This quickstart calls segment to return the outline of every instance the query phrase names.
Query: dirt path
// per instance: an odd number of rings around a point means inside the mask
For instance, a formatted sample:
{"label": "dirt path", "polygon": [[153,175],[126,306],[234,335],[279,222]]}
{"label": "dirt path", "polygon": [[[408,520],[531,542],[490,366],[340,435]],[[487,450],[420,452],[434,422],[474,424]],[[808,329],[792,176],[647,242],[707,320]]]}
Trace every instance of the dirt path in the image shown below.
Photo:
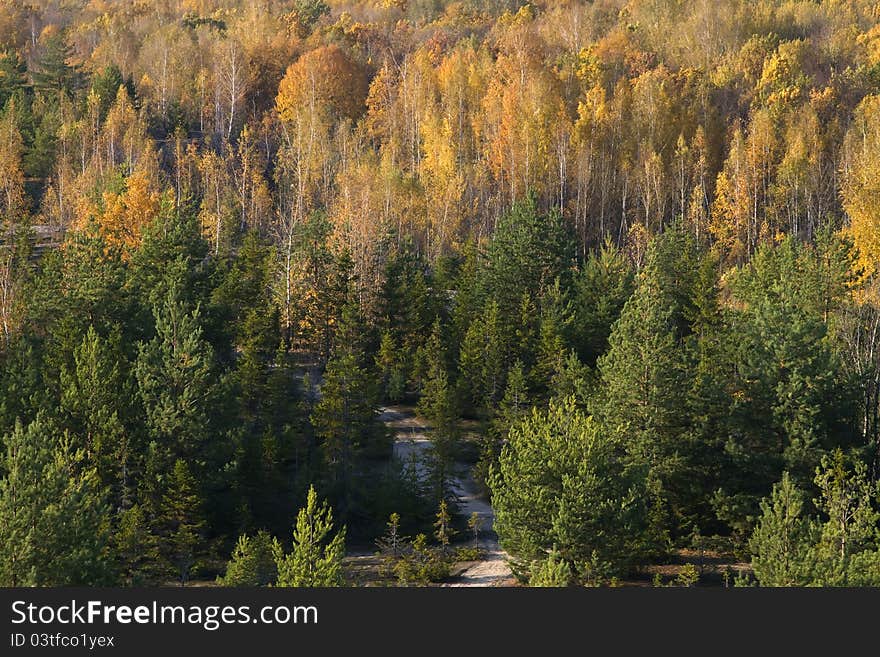
{"label": "dirt path", "polygon": [[484,552],[483,559],[469,566],[459,574],[455,581],[446,586],[462,587],[504,586],[513,584],[513,576],[507,562],[508,555],[501,549],[494,528],[494,512],[491,506],[478,492],[469,467],[460,464],[457,469],[459,475],[455,483],[461,503],[462,514],[468,518],[474,511],[479,516],[481,529],[478,536],[478,544]]}
{"label": "dirt path", "polygon": [[[456,474],[453,484],[460,501],[462,514],[467,517],[476,512],[481,520],[481,529],[478,535],[478,542],[484,553],[483,560],[467,565],[447,586],[456,587],[480,587],[513,585],[513,576],[507,564],[507,555],[501,548],[494,530],[494,512],[490,504],[479,494],[468,464],[455,463]],[[394,454],[406,464],[414,464],[420,477],[424,475],[422,455],[431,445],[427,427],[409,409],[401,407],[387,407],[382,409],[380,419],[395,431]]]}

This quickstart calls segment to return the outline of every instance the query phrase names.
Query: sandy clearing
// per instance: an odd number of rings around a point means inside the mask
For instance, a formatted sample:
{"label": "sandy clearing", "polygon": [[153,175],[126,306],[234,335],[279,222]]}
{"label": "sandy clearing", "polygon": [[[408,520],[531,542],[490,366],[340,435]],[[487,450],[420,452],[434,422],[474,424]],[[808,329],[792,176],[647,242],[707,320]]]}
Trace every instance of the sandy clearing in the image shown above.
{"label": "sandy clearing", "polygon": [[[454,485],[461,504],[461,511],[465,518],[476,512],[482,522],[477,542],[484,552],[483,559],[468,566],[451,582],[443,585],[452,587],[472,587],[509,586],[515,582],[507,562],[508,555],[501,549],[494,528],[494,512],[491,506],[479,493],[468,464],[456,463]],[[408,409],[400,407],[386,407],[381,409],[379,419],[395,431],[394,455],[406,465],[414,463],[420,477],[424,472],[420,457],[431,445],[428,427]]]}

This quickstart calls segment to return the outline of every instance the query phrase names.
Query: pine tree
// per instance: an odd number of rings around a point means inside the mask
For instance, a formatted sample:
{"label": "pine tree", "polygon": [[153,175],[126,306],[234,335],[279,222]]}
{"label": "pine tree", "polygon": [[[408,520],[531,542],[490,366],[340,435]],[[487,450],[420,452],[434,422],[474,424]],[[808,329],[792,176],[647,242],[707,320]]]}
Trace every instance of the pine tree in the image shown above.
{"label": "pine tree", "polygon": [[316,490],[311,486],[308,493],[306,505],[298,513],[293,535],[293,545],[291,553],[285,555],[280,549],[276,549],[276,561],[278,572],[277,585],[285,587],[324,587],[341,586],[343,582],[342,560],[344,555],[345,527],[331,537],[333,529],[333,511],[324,501],[319,507]]}
{"label": "pine tree", "polygon": [[531,196],[514,204],[513,208],[499,220],[487,253],[486,285],[489,296],[496,301],[504,314],[501,325],[506,329],[513,326],[517,319],[516,314],[523,294],[527,293],[535,299],[542,299],[544,294],[557,278],[562,278],[563,289],[567,286],[573,257],[573,245],[562,218],[557,212],[542,214],[538,209],[535,196]]}
{"label": "pine tree", "polygon": [[743,309],[732,318],[728,337],[733,365],[723,377],[733,382],[735,403],[730,408],[731,442],[726,451],[732,456],[731,482],[738,487],[745,503],[755,512],[758,503],[785,469],[799,488],[810,486],[823,454],[837,447],[852,445],[856,438],[854,394],[849,382],[840,373],[840,355],[834,346],[823,318],[825,304],[818,294],[824,276],[813,278],[810,272],[819,272],[811,262],[813,256],[790,238],[777,245],[761,247],[748,266],[740,270],[733,284],[737,298],[744,303]]}
{"label": "pine tree", "polygon": [[666,484],[679,473],[677,456],[680,452],[680,431],[686,426],[684,396],[689,384],[687,364],[676,336],[673,311],[653,289],[653,282],[646,282],[627,304],[611,335],[609,351],[598,361],[602,389],[599,414],[605,427],[622,433],[625,447],[632,460],[646,465]]}
{"label": "pine tree", "polygon": [[445,352],[441,343],[441,328],[438,322],[425,346],[425,351],[428,370],[417,409],[418,413],[430,423],[432,440],[428,458],[428,478],[431,498],[446,503],[447,499],[454,504],[455,495],[452,486],[452,466],[454,453],[459,439],[459,415],[454,391],[449,384],[446,368]]}
{"label": "pine tree", "polygon": [[83,586],[107,584],[110,580],[111,566],[109,562],[109,511],[95,469],[83,467],[83,451],[75,451],[69,434],[61,433],[41,413],[27,428],[20,423],[5,437],[4,476],[0,483],[0,523],[3,527],[3,539],[0,543],[0,582],[5,586]]}
{"label": "pine tree", "polygon": [[396,512],[391,514],[386,525],[386,533],[376,541],[379,552],[388,561],[393,562],[401,555],[404,545],[405,539],[401,536],[400,529],[400,515]]}
{"label": "pine tree", "polygon": [[554,548],[551,549],[546,558],[538,564],[532,566],[532,574],[529,580],[529,586],[534,587],[566,587],[571,583],[572,577],[571,569],[568,563],[562,559],[558,551]]}
{"label": "pine tree", "polygon": [[537,309],[532,295],[528,291],[522,294],[519,313],[519,322],[515,332],[515,351],[518,355],[519,360],[523,363],[525,370],[534,367],[538,351],[537,347],[542,318]]}
{"label": "pine tree", "polygon": [[218,585],[229,587],[258,586],[273,585],[277,579],[278,573],[275,556],[281,549],[280,544],[266,532],[261,531],[253,536],[243,535],[239,537],[224,576],[218,578]]}
{"label": "pine tree", "polygon": [[635,274],[625,255],[607,240],[596,254],[592,252],[574,279],[572,293],[572,308],[574,316],[571,326],[573,343],[582,362],[593,367],[598,358],[606,352],[613,324],[619,317],[625,304],[635,289]]}
{"label": "pine tree", "polygon": [[[34,282],[33,297],[30,307],[33,321],[52,328],[49,348],[58,366],[64,359],[72,366],[72,355],[91,324],[100,335],[110,335],[116,326],[125,327],[131,325],[131,316],[134,312],[129,294],[125,286],[125,266],[120,249],[108,242],[96,222],[90,221],[83,229],[69,232],[65,237],[63,254],[57,263],[43,270]],[[58,330],[59,325],[65,325],[65,330]]]}
{"label": "pine tree", "polygon": [[560,399],[570,396],[574,397],[579,405],[584,408],[588,408],[596,391],[596,372],[581,361],[573,349],[561,363],[559,369],[554,375],[550,385],[550,397]]}
{"label": "pine tree", "polygon": [[527,414],[532,404],[531,402],[527,380],[522,361],[516,361],[509,371],[504,395],[499,405],[498,413],[493,419],[490,433],[497,439],[501,440],[505,438],[511,427]]}
{"label": "pine tree", "polygon": [[752,554],[752,568],[760,584],[764,586],[793,586],[809,584],[809,552],[816,539],[816,529],[810,518],[804,515],[803,494],[785,472],[781,481],[774,486],[770,498],[761,502],[761,515],[749,543]]}
{"label": "pine tree", "polygon": [[535,389],[547,391],[554,376],[559,371],[569,349],[568,337],[572,320],[571,305],[560,285],[558,278],[549,289],[543,301],[537,340],[535,365],[530,374],[533,380]]}
{"label": "pine tree", "polygon": [[221,343],[214,334],[208,291],[216,285],[216,260],[208,258],[209,246],[202,233],[195,210],[186,202],[177,207],[169,194],[161,199],[159,214],[141,229],[139,246],[130,255],[126,288],[140,300],[141,336],[152,336],[155,311],[163,307],[170,296],[175,296],[190,310],[199,305],[204,324],[203,329],[213,345]]}
{"label": "pine tree", "polygon": [[456,532],[452,526],[452,518],[450,514],[448,506],[445,500],[441,500],[439,505],[434,524],[435,530],[435,537],[441,547],[441,551],[444,555],[448,554],[450,540]]}
{"label": "pine tree", "polygon": [[322,0],[296,0],[289,15],[289,19],[295,27],[297,33],[300,38],[305,38],[310,34],[315,24],[321,17],[330,13],[330,7]]}
{"label": "pine tree", "polygon": [[131,473],[134,456],[131,435],[121,419],[129,415],[129,386],[120,367],[124,360],[117,332],[111,340],[102,340],[91,325],[82,341],[74,352],[74,369],[62,368],[60,375],[61,391],[61,409],[74,433],[83,437],[86,455],[95,466],[105,485],[113,489],[116,503],[121,506],[131,499]]}
{"label": "pine tree", "polygon": [[203,503],[200,497],[197,484],[186,462],[178,458],[173,466],[162,501],[162,510],[161,523],[163,527],[162,548],[166,559],[182,586],[188,582],[193,567],[203,549],[206,524],[203,512]]}
{"label": "pine tree", "polygon": [[390,331],[394,340],[406,353],[415,351],[424,341],[437,314],[436,292],[432,291],[430,277],[427,264],[421,256],[417,254],[412,244],[406,241],[389,256],[383,271],[383,279],[379,293],[379,309],[381,326],[386,331]]}
{"label": "pine tree", "polygon": [[448,435],[455,432],[454,425],[458,416],[454,396],[449,384],[447,363],[445,349],[441,339],[442,329],[438,321],[434,326],[430,337],[425,344],[423,359],[426,365],[425,380],[421,390],[421,394],[417,408],[418,413],[433,423],[436,434]]}
{"label": "pine tree", "polygon": [[204,468],[208,459],[209,439],[215,416],[213,407],[219,397],[213,360],[213,349],[202,337],[199,308],[189,310],[177,289],[172,287],[162,304],[154,309],[156,335],[152,340],[140,346],[134,369],[150,435],[166,454],[169,469],[175,458],[180,457],[191,460],[198,472]]}
{"label": "pine tree", "polygon": [[449,329],[450,344],[461,344],[470,326],[484,308],[487,300],[482,280],[484,271],[484,260],[477,245],[472,239],[463,245],[460,258],[454,260],[450,258],[442,259],[437,263],[435,277],[441,289],[454,290],[453,305]]}
{"label": "pine tree", "polygon": [[45,365],[43,352],[38,342],[25,336],[18,336],[0,355],[0,417],[0,430],[4,433],[12,431],[17,421],[27,424],[35,419],[39,411],[49,407],[51,396],[48,379],[48,369]]}
{"label": "pine tree", "polygon": [[490,470],[497,462],[501,446],[506,439],[510,429],[528,414],[532,406],[525,372],[521,361],[516,361],[509,371],[505,393],[487,431],[481,440],[480,457],[473,470],[473,476],[478,485],[488,491],[488,483]]}
{"label": "pine tree", "polygon": [[838,448],[831,455],[825,456],[816,472],[815,482],[819,489],[820,496],[814,503],[825,518],[814,554],[817,562],[816,577],[820,586],[850,585],[849,580],[854,571],[854,556],[869,551],[877,551],[880,546],[877,525],[880,516],[875,507],[878,500],[878,483],[869,479],[866,465],[857,458],[850,467],[842,451]]}
{"label": "pine tree", "polygon": [[319,445],[329,484],[340,507],[341,514],[345,518],[352,500],[354,479],[360,459],[367,455],[387,454],[390,450],[387,432],[377,420],[378,399],[373,375],[361,366],[362,358],[356,353],[342,348],[329,360],[321,387],[321,395],[311,415],[311,420]]}
{"label": "pine tree", "polygon": [[99,114],[99,120],[103,122],[116,99],[120,88],[124,88],[130,99],[134,100],[135,94],[134,86],[131,80],[124,78],[119,68],[114,64],[110,64],[94,74],[91,81],[90,93],[94,93],[98,100]]}
{"label": "pine tree", "polygon": [[166,570],[163,566],[158,538],[149,525],[148,519],[140,505],[136,504],[118,514],[117,525],[113,538],[113,548],[117,562],[117,568],[122,584],[129,586],[157,585],[163,583]]}
{"label": "pine tree", "polygon": [[600,391],[592,405],[603,426],[619,435],[630,461],[649,467],[651,480],[660,484],[660,495],[671,514],[668,520],[673,531],[689,531],[688,527],[708,491],[693,491],[691,416],[696,411],[688,405],[694,374],[693,336],[695,331],[696,306],[700,279],[700,251],[691,238],[674,226],[650,243],[646,264],[640,275],[637,289],[626,303],[609,337],[609,349],[598,361]]}
{"label": "pine tree", "polygon": [[30,148],[25,152],[23,163],[24,172],[28,176],[44,179],[53,174],[57,156],[57,135],[61,126],[60,112],[53,105],[44,102],[40,106],[34,120],[36,125],[33,130],[33,137],[30,144]]}
{"label": "pine tree", "polygon": [[772,494],[761,502],[762,513],[749,542],[755,575],[762,586],[876,586],[880,579],[880,546],[877,528],[878,513],[875,506],[878,498],[878,485],[868,478],[866,465],[856,458],[851,465],[841,450],[836,450],[832,455],[824,457],[816,471],[815,482],[821,495],[813,503],[819,513],[817,517],[808,516],[804,504],[804,495],[787,472],[773,489]]}
{"label": "pine tree", "polygon": [[478,512],[475,511],[469,516],[467,524],[468,528],[473,534],[473,546],[476,550],[479,545],[479,534],[483,525],[483,519]]}
{"label": "pine tree", "polygon": [[25,88],[27,84],[27,66],[18,53],[13,50],[5,50],[0,55],[0,108],[5,107],[10,98],[18,96]]}
{"label": "pine tree", "polygon": [[499,322],[499,304],[493,300],[486,307],[482,315],[476,318],[468,328],[461,345],[459,357],[459,386],[466,399],[472,404],[474,409],[485,412],[493,408],[495,403],[503,390],[505,357],[507,352],[507,347],[503,339]]}
{"label": "pine tree", "polygon": [[234,257],[223,261],[218,267],[219,284],[211,290],[211,303],[223,311],[225,328],[232,336],[233,343],[263,363],[271,362],[280,338],[280,313],[273,299],[272,281],[273,249],[254,231],[250,231],[244,237]]}
{"label": "pine tree", "polygon": [[564,560],[574,566],[582,579],[595,580],[626,572],[629,567],[644,557],[644,537],[646,516],[644,471],[626,468],[615,454],[614,444],[595,422],[576,407],[574,399],[551,401],[547,411],[536,409],[512,429],[490,478],[493,506],[496,513],[495,527],[503,547],[511,555],[514,572],[527,578],[534,562],[543,558],[554,545]]}
{"label": "pine tree", "polygon": [[391,402],[397,402],[401,401],[406,391],[407,376],[403,352],[396,343],[391,331],[384,331],[382,335],[379,349],[376,356],[376,367],[383,383],[384,397]]}
{"label": "pine tree", "polygon": [[78,88],[81,81],[80,73],[77,68],[68,63],[73,54],[72,48],[67,44],[65,32],[56,31],[43,40],[41,44],[41,51],[38,61],[37,70],[32,74],[34,87],[37,92],[49,95],[61,92],[70,95]]}

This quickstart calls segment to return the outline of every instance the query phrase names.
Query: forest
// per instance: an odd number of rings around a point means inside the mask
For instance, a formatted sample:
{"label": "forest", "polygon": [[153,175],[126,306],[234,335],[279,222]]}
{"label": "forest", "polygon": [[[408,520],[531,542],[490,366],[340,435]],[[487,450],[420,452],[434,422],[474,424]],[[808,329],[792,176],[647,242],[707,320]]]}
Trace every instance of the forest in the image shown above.
{"label": "forest", "polygon": [[[0,586],[217,584],[295,586],[353,586],[347,559],[353,554],[380,554],[379,583],[422,586],[447,580],[457,561],[480,560],[480,533],[494,530],[516,583],[538,586],[711,583],[692,555],[709,551],[725,560],[724,586],[880,586],[880,4],[874,0],[156,0],[0,0]],[[383,411],[408,408],[430,427],[430,447],[406,463]],[[461,461],[494,511],[494,529],[467,515],[454,476]],[[686,561],[673,581],[655,568]]]}

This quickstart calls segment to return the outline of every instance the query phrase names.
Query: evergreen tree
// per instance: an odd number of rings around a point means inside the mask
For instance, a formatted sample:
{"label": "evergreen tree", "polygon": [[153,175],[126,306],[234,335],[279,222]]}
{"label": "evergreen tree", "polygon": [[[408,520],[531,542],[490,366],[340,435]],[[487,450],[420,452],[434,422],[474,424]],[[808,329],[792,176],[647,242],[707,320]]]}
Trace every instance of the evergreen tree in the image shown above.
{"label": "evergreen tree", "polygon": [[522,295],[528,293],[533,299],[542,299],[544,294],[557,278],[561,278],[563,289],[568,286],[573,255],[573,243],[562,218],[556,211],[544,215],[539,211],[535,197],[532,195],[514,205],[510,212],[502,216],[497,225],[487,251],[487,266],[485,274],[485,283],[488,294],[498,305],[504,314],[502,324],[505,332],[515,325]]}
{"label": "evergreen tree", "polygon": [[35,419],[39,411],[50,407],[52,395],[40,343],[32,338],[24,335],[16,338],[0,355],[0,429],[4,433],[12,431],[17,421],[28,424]]}
{"label": "evergreen tree", "polygon": [[285,587],[324,587],[341,586],[343,582],[342,560],[344,555],[345,527],[331,537],[333,529],[333,511],[324,501],[319,507],[316,491],[312,485],[308,492],[306,506],[299,510],[293,534],[293,545],[291,553],[284,555],[280,548],[276,548],[275,555],[278,572],[277,585]]}
{"label": "evergreen tree", "polygon": [[646,264],[639,277],[636,290],[626,303],[609,337],[609,349],[598,361],[600,389],[591,404],[605,427],[620,434],[629,459],[649,467],[651,485],[656,487],[655,515],[665,508],[668,518],[655,517],[655,531],[671,530],[673,536],[689,534],[695,526],[705,526],[715,521],[714,510],[706,501],[717,484],[715,465],[724,461],[724,441],[706,427],[725,430],[729,410],[699,389],[706,382],[698,380],[702,337],[706,339],[717,293],[715,263],[678,227],[672,227],[649,244]]}
{"label": "evergreen tree", "polygon": [[159,444],[169,467],[177,457],[186,458],[200,473],[206,468],[209,457],[211,431],[219,392],[213,360],[213,349],[202,337],[199,308],[189,310],[176,288],[172,288],[162,304],[154,309],[156,335],[152,340],[140,346],[135,368],[140,397],[146,414],[146,422],[151,438]]}
{"label": "evergreen tree", "polygon": [[108,584],[111,573],[109,554],[109,511],[95,469],[83,466],[83,451],[75,451],[69,434],[61,433],[41,414],[27,426],[17,423],[13,431],[5,437],[4,476],[0,483],[0,524],[3,528],[3,539],[0,543],[0,583],[5,586],[83,586]]}
{"label": "evergreen tree", "polygon": [[21,97],[20,95],[24,90],[27,84],[27,66],[17,52],[8,50],[4,50],[0,55],[0,108],[6,107],[8,101],[14,97]]}
{"label": "evergreen tree", "polygon": [[130,291],[138,303],[129,312],[128,326],[133,334],[130,341],[150,341],[155,335],[155,315],[166,303],[170,296],[174,296],[189,310],[199,308],[200,322],[205,340],[210,343],[220,360],[229,362],[232,345],[228,338],[230,327],[224,325],[226,318],[212,299],[212,292],[218,281],[217,260],[208,257],[209,246],[204,238],[196,213],[187,205],[176,206],[167,194],[162,199],[158,216],[142,228],[140,245],[130,254],[126,271],[125,290]]}
{"label": "evergreen tree", "polygon": [[67,42],[66,35],[63,31],[57,31],[42,40],[36,70],[32,74],[34,88],[37,92],[49,95],[61,93],[72,95],[78,88],[81,82],[81,75],[78,69],[69,63],[73,56],[73,51]]}
{"label": "evergreen tree", "polygon": [[546,558],[537,565],[532,566],[532,574],[529,580],[529,586],[534,587],[566,587],[571,583],[572,575],[570,567],[568,563],[562,559],[558,552],[553,548],[549,553]]}
{"label": "evergreen tree", "polygon": [[308,37],[314,25],[321,17],[330,13],[330,7],[322,0],[295,0],[291,13],[291,18],[295,25],[298,35],[302,38]]}
{"label": "evergreen tree", "polygon": [[438,312],[435,294],[432,290],[427,264],[410,243],[405,243],[390,255],[384,267],[379,300],[380,324],[384,331],[390,331],[395,341],[405,353],[413,353],[423,343]]}
{"label": "evergreen tree", "polygon": [[193,567],[203,549],[206,524],[203,511],[203,503],[198,491],[198,486],[186,462],[179,458],[175,462],[169,477],[162,503],[162,514],[160,522],[163,528],[162,549],[166,559],[181,585],[185,585],[189,579]]}
{"label": "evergreen tree", "polygon": [[117,98],[120,87],[124,87],[131,101],[135,96],[135,90],[131,79],[124,78],[119,68],[114,64],[109,64],[92,76],[90,92],[97,97],[100,121],[104,121],[111,107]]}
{"label": "evergreen tree", "polygon": [[441,551],[444,555],[448,554],[450,540],[456,532],[452,526],[452,518],[450,514],[448,506],[445,500],[441,500],[436,516],[434,524],[435,530],[435,536],[441,547]]}
{"label": "evergreen tree", "polygon": [[620,315],[626,302],[635,290],[635,277],[632,267],[623,253],[614,247],[611,242],[605,241],[597,254],[592,252],[574,279],[572,293],[572,307],[574,318],[571,326],[573,343],[582,362],[593,367],[598,358],[606,352],[613,325]]}
{"label": "evergreen tree", "polygon": [[384,427],[377,420],[378,397],[373,374],[362,367],[362,359],[357,353],[340,348],[328,363],[321,386],[320,399],[315,405],[311,418],[329,485],[339,506],[342,517],[346,517],[353,503],[354,481],[361,459],[367,456],[387,455],[390,451],[389,439]]}
{"label": "evergreen tree", "polygon": [[480,457],[473,471],[474,478],[480,487],[488,490],[488,482],[490,470],[496,463],[502,444],[506,440],[510,429],[527,415],[532,406],[527,385],[527,381],[523,366],[521,361],[516,361],[509,371],[505,393],[499,405],[498,411],[492,419],[491,423],[481,442]]}
{"label": "evergreen tree", "polygon": [[511,556],[515,573],[527,578],[534,562],[544,557],[555,545],[561,557],[585,580],[597,580],[622,573],[645,556],[644,534],[646,517],[644,472],[628,468],[616,457],[614,445],[593,420],[582,413],[571,398],[551,402],[548,411],[533,410],[529,416],[513,427],[490,478],[493,504],[496,514],[495,527],[503,547]]}
{"label": "evergreen tree", "polygon": [[596,391],[596,372],[580,361],[573,349],[561,363],[559,369],[554,375],[550,385],[550,397],[558,399],[572,396],[582,408],[587,408],[590,404]]}
{"label": "evergreen tree", "polygon": [[760,584],[766,586],[781,586],[804,585],[810,582],[810,550],[816,538],[816,529],[810,518],[804,514],[803,494],[785,472],[781,481],[774,487],[770,498],[761,502],[761,515],[749,544],[752,554],[752,568]]}
{"label": "evergreen tree", "polygon": [[434,276],[441,289],[453,291],[451,317],[449,329],[450,344],[461,344],[469,328],[485,307],[487,301],[486,292],[482,283],[484,272],[484,259],[477,245],[472,239],[463,245],[461,256],[453,262],[450,258],[440,260],[437,264]]}
{"label": "evergreen tree", "polygon": [[851,468],[842,452],[838,450],[823,458],[814,478],[821,496],[813,502],[821,515],[817,517],[808,516],[804,506],[804,495],[786,472],[773,489],[771,496],[761,502],[762,513],[749,542],[752,555],[752,567],[761,586],[876,586],[880,579],[880,545],[877,526],[878,485],[867,478],[867,469],[861,461],[854,461]]}
{"label": "evergreen tree", "polygon": [[361,307],[356,301],[346,302],[342,307],[334,328],[334,345],[332,356],[344,352],[354,355],[359,366],[371,372],[375,362],[375,357],[369,357],[376,353],[377,337],[372,328],[368,323]]}
{"label": "evergreen tree", "polygon": [[23,168],[26,176],[42,179],[46,179],[53,174],[57,156],[57,137],[61,124],[60,111],[55,104],[39,98],[34,104],[32,137],[23,159]]}
{"label": "evergreen tree", "polygon": [[[609,351],[598,360],[602,389],[597,411],[604,427],[611,431],[619,432],[623,439],[623,445],[630,459],[649,468],[653,477],[662,482],[665,496],[673,495],[683,473],[680,457],[683,448],[682,433],[688,423],[685,394],[689,386],[689,359],[677,337],[674,310],[668,305],[652,279],[646,278],[641,287],[627,303],[611,335]],[[684,500],[674,500],[680,505]]]}
{"label": "evergreen tree", "polygon": [[280,544],[266,532],[261,531],[253,536],[243,535],[239,537],[231,558],[227,565],[226,574],[218,579],[218,583],[222,586],[232,587],[255,586],[265,586],[274,584],[277,579],[278,573],[275,556],[281,549]]}
{"label": "evergreen tree", "polygon": [[405,359],[401,350],[395,341],[391,331],[384,331],[382,335],[379,349],[376,356],[376,367],[381,378],[383,386],[384,398],[392,402],[400,402],[406,391],[407,376]]}
{"label": "evergreen tree", "polygon": [[529,292],[525,292],[520,303],[519,322],[515,334],[515,351],[518,355],[518,359],[522,362],[525,370],[533,369],[537,357],[539,336],[542,323],[542,317],[538,312],[533,298]]}
{"label": "evergreen tree", "polygon": [[536,349],[535,365],[531,373],[534,383],[534,388],[545,391],[550,388],[553,377],[561,370],[563,362],[568,351],[568,336],[572,322],[571,305],[560,286],[558,278],[549,289],[542,306]]}
{"label": "evergreen tree", "polygon": [[219,266],[215,275],[220,281],[211,291],[211,304],[221,313],[224,330],[230,334],[232,343],[262,365],[271,362],[281,337],[280,312],[273,299],[272,274],[274,252],[255,231],[246,233],[234,257],[225,260]]}
{"label": "evergreen tree", "polygon": [[463,395],[472,405],[475,410],[487,411],[493,408],[504,387],[505,360],[507,353],[507,346],[503,339],[499,319],[499,304],[493,300],[487,306],[482,315],[476,318],[468,328],[461,345],[459,357],[459,386]]}
{"label": "evergreen tree", "polygon": [[125,286],[125,266],[120,249],[107,242],[96,222],[91,221],[81,230],[69,232],[65,238],[63,256],[57,261],[49,261],[34,281],[29,291],[33,294],[29,320],[44,328],[49,334],[47,355],[56,368],[65,363],[72,368],[72,355],[91,324],[99,335],[110,335],[115,328],[128,326],[132,312],[131,300]]}
{"label": "evergreen tree", "polygon": [[468,529],[473,533],[473,546],[476,550],[479,545],[479,534],[483,525],[483,519],[478,512],[474,511],[469,517],[467,523]]}
{"label": "evergreen tree", "polygon": [[690,524],[693,528],[722,533],[732,530],[735,541],[740,545],[751,529],[737,505],[743,498],[726,507],[721,496],[717,494],[719,482],[730,482],[736,475],[728,438],[732,425],[730,410],[734,407],[736,371],[733,341],[728,312],[721,307],[717,263],[717,257],[706,254],[700,264],[699,281],[694,295],[696,313],[692,318],[693,332],[686,342],[693,355],[691,387],[687,392],[686,401],[691,425],[684,434],[688,454],[687,475],[681,480],[683,496],[688,500],[689,513],[683,524]]}
{"label": "evergreen tree", "polygon": [[880,534],[877,529],[880,516],[876,509],[878,498],[878,483],[869,479],[866,464],[856,459],[850,467],[842,451],[838,449],[833,454],[825,456],[816,472],[815,482],[819,489],[820,497],[814,502],[825,520],[821,526],[821,531],[814,553],[816,564],[816,583],[825,586],[841,586],[852,585],[851,579],[855,576],[863,581],[868,579],[868,572],[858,574],[861,560],[856,556],[880,550]]}
{"label": "evergreen tree", "polygon": [[[856,438],[854,392],[846,378],[841,375],[840,358],[823,318],[826,302],[818,300],[814,290],[822,284],[822,277],[809,281],[813,255],[787,238],[778,245],[761,247],[749,265],[740,270],[733,283],[733,289],[745,307],[730,320],[730,332],[734,402],[730,408],[730,439],[727,449],[732,461],[727,487],[739,491],[739,516],[754,514],[759,501],[785,470],[800,489],[809,486],[823,455],[836,447],[853,445]],[[736,500],[735,495],[728,493],[726,498]]]}
{"label": "evergreen tree", "polygon": [[61,371],[61,412],[76,435],[82,436],[87,457],[94,464],[104,483],[114,491],[114,501],[119,505],[126,505],[131,499],[131,475],[135,455],[130,432],[125,426],[122,419],[129,415],[130,393],[127,380],[119,365],[124,362],[118,332],[108,341],[102,340],[91,325],[82,342],[74,352],[74,368],[69,371],[63,367]]}
{"label": "evergreen tree", "polygon": [[149,520],[140,505],[136,504],[118,514],[116,529],[113,538],[113,548],[116,558],[121,583],[128,586],[138,586],[155,585],[163,583],[166,570],[163,566],[158,537],[149,526]]}
{"label": "evergreen tree", "polygon": [[441,338],[442,328],[438,321],[424,347],[424,360],[426,364],[426,376],[416,411],[434,424],[435,434],[449,434],[454,432],[454,425],[458,417],[454,396],[449,384],[446,354]]}
{"label": "evergreen tree", "polygon": [[511,427],[526,415],[531,406],[529,391],[526,377],[522,363],[518,361],[513,364],[508,374],[507,384],[504,395],[499,405],[499,410],[493,420],[490,432],[496,439],[505,439]]}
{"label": "evergreen tree", "polygon": [[400,532],[400,514],[395,512],[389,516],[389,520],[386,524],[386,533],[375,542],[379,549],[379,553],[392,565],[395,560],[401,556],[404,547],[405,539]]}
{"label": "evergreen tree", "polygon": [[438,321],[425,347],[428,364],[426,379],[416,411],[431,424],[431,445],[428,455],[428,481],[430,489],[430,497],[445,504],[447,500],[454,505],[455,495],[452,485],[452,466],[460,432],[459,427],[459,415],[454,391],[449,384],[446,368],[445,352],[441,343],[441,328]]}
{"label": "evergreen tree", "polygon": [[[365,327],[366,323],[355,296],[357,277],[354,271],[354,263],[348,250],[344,250],[331,258],[325,281],[320,282],[318,290],[319,302],[315,319],[315,337],[318,341],[318,351],[323,363],[330,358],[338,346],[343,349],[364,348],[369,340],[367,336],[357,331],[358,327]],[[353,345],[345,342],[345,338],[351,338],[355,332],[356,341]],[[359,361],[363,361],[366,355],[365,351],[358,354]],[[340,335],[340,329],[347,329],[349,333]]]}

